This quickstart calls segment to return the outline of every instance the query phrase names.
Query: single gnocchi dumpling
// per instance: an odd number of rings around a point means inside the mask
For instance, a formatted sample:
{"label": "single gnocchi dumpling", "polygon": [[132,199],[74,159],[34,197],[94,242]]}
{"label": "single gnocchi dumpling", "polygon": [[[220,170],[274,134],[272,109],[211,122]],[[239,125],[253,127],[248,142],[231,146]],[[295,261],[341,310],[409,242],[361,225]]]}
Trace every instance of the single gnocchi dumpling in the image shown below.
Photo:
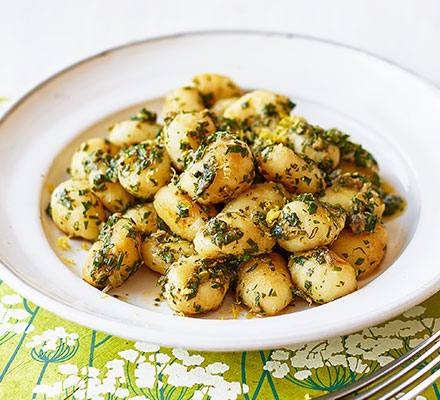
{"label": "single gnocchi dumpling", "polygon": [[98,236],[101,225],[106,219],[105,211],[101,202],[91,191],[88,182],[83,180],[67,180],[56,187],[52,193],[50,204],[50,213],[54,222],[60,230],[69,235],[77,237],[81,237],[88,240],[95,240]]}
{"label": "single gnocchi dumpling", "polygon": [[298,290],[297,294],[310,300],[317,303],[326,303],[353,292],[357,289],[356,273],[352,266],[336,254],[325,247],[321,247],[315,249],[303,252],[296,252],[290,256],[288,265],[293,283]]}
{"label": "single gnocchi dumpling", "polygon": [[205,107],[203,99],[199,92],[196,88],[189,86],[182,87],[176,88],[167,93],[164,100],[163,113],[165,117],[173,113],[177,113],[182,111],[187,112],[198,111],[202,111]]}
{"label": "single gnocchi dumpling", "polygon": [[262,213],[264,214],[273,209],[279,209],[283,207],[287,199],[290,198],[290,195],[281,183],[269,182],[260,183],[254,184],[246,190],[240,193],[226,204],[222,211],[223,212],[239,212],[253,216]]}
{"label": "single gnocchi dumpling", "polygon": [[160,124],[156,123],[157,118],[157,114],[148,110],[143,108],[137,115],[128,120],[118,122],[109,127],[109,140],[116,145],[122,147],[128,146],[149,140],[154,140],[163,127]]}
{"label": "single gnocchi dumpling", "polygon": [[133,145],[120,150],[117,159],[117,171],[120,184],[131,194],[138,198],[148,198],[156,193],[159,189],[170,181],[171,177],[171,160],[163,145],[152,141],[146,141],[139,144]]}
{"label": "single gnocchi dumpling", "polygon": [[159,231],[144,239],[142,246],[142,255],[145,265],[152,270],[161,274],[164,275],[171,264],[178,260],[180,256],[190,256],[196,254],[194,247],[192,243],[177,236],[171,235],[164,231]]}
{"label": "single gnocchi dumpling", "polygon": [[277,121],[284,116],[289,114],[294,105],[287,97],[265,90],[255,90],[244,95],[226,108],[223,115],[225,118],[240,121],[245,125],[258,124],[267,125],[272,121]]}
{"label": "single gnocchi dumpling", "polygon": [[369,180],[356,173],[332,174],[330,176],[334,175],[331,186],[326,189],[320,200],[327,202],[333,205],[338,205],[344,208],[348,215],[347,220],[348,224],[353,232],[357,234],[364,232],[373,232],[378,220],[382,215],[385,209],[385,205]]}
{"label": "single gnocchi dumpling", "polygon": [[215,208],[211,206],[202,207],[198,204],[192,201],[190,197],[181,193],[176,187],[170,184],[161,188],[156,194],[153,203],[158,215],[173,232],[185,239],[189,240],[193,240],[200,228],[206,224],[210,217],[216,214]]}
{"label": "single gnocchi dumpling", "polygon": [[288,139],[297,153],[303,154],[317,163],[319,167],[328,172],[336,168],[340,161],[340,151],[338,146],[334,144],[331,136],[323,129],[317,126],[310,125],[304,118],[296,116],[289,116],[279,122],[279,127],[287,131]]}
{"label": "single gnocchi dumpling", "polygon": [[373,232],[366,232],[359,234],[354,234],[349,229],[344,229],[329,248],[349,263],[355,270],[358,277],[364,277],[368,275],[378,267],[384,256],[387,248],[388,238],[387,230],[384,224],[377,223]]}
{"label": "single gnocchi dumpling", "polygon": [[111,213],[122,212],[130,206],[134,204],[135,200],[119,183],[116,168],[116,160],[108,154],[102,152],[102,150],[96,150],[88,156],[84,162],[84,166],[92,192],[100,199],[103,204]]}
{"label": "single gnocchi dumpling", "polygon": [[372,183],[366,178],[356,173],[349,173],[333,174],[333,173],[329,175],[332,179],[331,185],[325,190],[324,194],[320,199],[334,205],[338,204],[344,208],[347,213],[360,212],[367,210],[374,213],[380,217],[382,216],[385,206],[376,190],[374,190]]}
{"label": "single gnocchi dumpling", "polygon": [[201,95],[205,105],[208,108],[212,106],[216,101],[235,96],[241,96],[243,90],[228,77],[217,74],[207,73],[196,75],[191,81],[191,85],[197,89]]}
{"label": "single gnocchi dumpling", "polygon": [[277,239],[279,245],[288,251],[292,252],[312,249],[319,246],[324,246],[333,242],[344,227],[345,221],[345,213],[342,208],[335,207],[317,200],[310,194],[300,194],[291,202],[285,205],[279,212],[277,220],[272,227],[271,232]]}
{"label": "single gnocchi dumpling", "polygon": [[217,101],[211,106],[210,111],[218,118],[223,116],[226,109],[232,104],[240,98],[238,97],[231,97],[229,98],[221,99]]}
{"label": "single gnocchi dumpling", "polygon": [[253,312],[268,315],[276,315],[289,305],[293,299],[292,292],[292,283],[287,264],[283,257],[277,253],[271,253],[255,257],[239,266],[238,271],[238,278],[236,291],[238,300],[247,306]]}
{"label": "single gnocchi dumpling", "polygon": [[222,132],[214,134],[210,143],[199,148],[194,157],[194,160],[182,174],[179,183],[179,188],[186,193],[196,201],[202,204],[214,204],[222,202],[243,191],[251,185],[255,174],[255,169],[252,154],[247,144],[230,134]]}
{"label": "single gnocchi dumpling", "polygon": [[131,219],[136,225],[139,230],[143,236],[151,234],[157,230],[157,223],[158,223],[156,211],[152,203],[142,203],[134,206],[134,207],[127,209],[123,216],[124,218]]}
{"label": "single gnocchi dumpling", "polygon": [[342,207],[346,212],[350,212],[353,205],[353,200],[359,193],[363,185],[363,183],[359,180],[356,181],[360,184],[346,185],[334,184],[326,189],[320,199],[321,200],[333,205],[338,205]]}
{"label": "single gnocchi dumpling", "polygon": [[281,182],[297,193],[314,193],[323,189],[325,185],[324,178],[324,174],[313,161],[305,159],[294,152],[294,151],[281,143],[276,145],[267,146],[261,151],[256,152],[256,157],[260,171],[266,179]]}
{"label": "single gnocchi dumpling", "polygon": [[269,252],[277,241],[267,232],[262,229],[246,214],[239,212],[222,212],[215,217],[210,219],[207,224],[198,231],[194,239],[194,245],[197,253],[205,257],[217,257],[223,254],[227,254],[247,257]]}
{"label": "single gnocchi dumpling", "polygon": [[211,115],[207,109],[202,111],[188,112],[179,112],[164,128],[165,147],[175,167],[181,170],[188,164],[191,159],[190,154],[199,147],[201,141],[216,131],[216,126]]}
{"label": "single gnocchi dumpling", "polygon": [[231,277],[232,273],[229,268],[227,263],[220,259],[206,259],[196,255],[188,257],[181,256],[168,270],[166,276],[166,282],[164,286],[165,292],[164,294],[170,307],[174,310],[186,314],[196,314],[205,313],[217,309],[221,305],[229,287]]}
{"label": "single gnocchi dumpling", "polygon": [[109,140],[101,138],[92,138],[82,143],[77,149],[73,155],[71,162],[70,169],[70,173],[73,179],[78,180],[87,179],[87,174],[84,168],[84,163],[89,155],[95,151],[100,150],[104,153],[109,155],[113,157],[118,153],[119,147],[109,141]]}
{"label": "single gnocchi dumpling", "polygon": [[90,249],[86,262],[83,268],[83,277],[85,281],[99,288],[114,288],[118,287],[137,271],[142,262],[141,251],[141,236],[139,231],[130,219],[122,218],[120,214],[113,214],[109,219],[101,231],[97,240]]}

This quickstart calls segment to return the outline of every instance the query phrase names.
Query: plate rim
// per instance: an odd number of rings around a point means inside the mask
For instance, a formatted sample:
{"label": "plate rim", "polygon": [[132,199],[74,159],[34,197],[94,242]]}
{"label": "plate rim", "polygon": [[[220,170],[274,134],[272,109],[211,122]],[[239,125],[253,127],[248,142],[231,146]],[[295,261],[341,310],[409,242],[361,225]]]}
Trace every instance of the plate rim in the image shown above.
{"label": "plate rim", "polygon": [[[146,44],[160,41],[194,36],[215,35],[243,35],[269,37],[276,37],[290,39],[298,38],[315,42],[322,43],[356,52],[381,61],[410,75],[418,81],[432,90],[440,97],[440,87],[417,73],[386,58],[356,47],[335,41],[308,35],[284,32],[257,30],[197,30],[157,36],[149,38],[131,41],[107,49],[81,59],[55,72],[35,85],[6,107],[0,118],[0,127],[15,110],[31,96],[53,80],[60,77],[65,73],[81,65],[122,49],[142,44]],[[88,320],[87,327],[100,331],[110,333],[118,331],[118,337],[121,331],[116,328],[117,322],[106,316],[101,315],[97,319],[95,314],[85,310],[79,310],[57,299],[26,282],[0,255],[0,278],[18,293],[27,293],[22,296],[56,315],[83,326],[84,321],[80,318],[84,313],[95,318]],[[199,347],[193,345],[189,348],[212,351],[255,350],[269,348],[266,344],[262,346],[239,343],[232,345],[227,343],[223,348],[210,349],[205,344]],[[369,320],[369,326],[382,322],[399,314],[409,307],[402,309],[402,305],[397,305],[380,316]],[[417,304],[431,296],[440,289],[440,281],[435,285],[408,304],[413,305]],[[350,333],[361,329],[353,323],[344,329],[344,333]],[[342,334],[338,328],[332,332],[324,335],[328,338]],[[131,340],[139,340],[139,335],[126,334],[121,336]],[[325,340],[319,335],[314,335],[308,342],[321,339]],[[276,346],[289,345],[286,342],[276,344]],[[99,324],[106,320],[106,325]]]}
{"label": "plate rim", "polygon": [[352,45],[347,44],[334,40],[312,35],[281,31],[250,29],[218,29],[206,30],[202,29],[200,30],[190,30],[186,31],[154,36],[142,39],[132,40],[115,46],[111,46],[101,51],[85,57],[58,69],[39,82],[33,85],[16,99],[9,103],[4,110],[0,112],[0,124],[25,100],[34,93],[59,76],[66,72],[92,60],[104,56],[109,53],[122,49],[140,44],[150,43],[163,40],[174,39],[189,36],[199,36],[215,34],[228,35],[248,35],[273,36],[282,37],[289,39],[301,38],[306,40],[320,42],[351,50],[381,61],[386,63],[409,74],[440,94],[440,86],[414,70],[380,54]]}

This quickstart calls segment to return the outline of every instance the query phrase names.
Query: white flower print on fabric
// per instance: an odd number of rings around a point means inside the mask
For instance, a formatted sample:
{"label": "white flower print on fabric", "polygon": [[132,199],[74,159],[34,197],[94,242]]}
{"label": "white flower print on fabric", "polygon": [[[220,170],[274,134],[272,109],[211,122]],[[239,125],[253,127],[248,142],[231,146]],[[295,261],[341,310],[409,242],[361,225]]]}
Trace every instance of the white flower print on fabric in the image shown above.
{"label": "white flower print on fabric", "polygon": [[215,363],[208,365],[206,368],[207,371],[212,374],[222,374],[228,370],[229,370],[230,367],[226,364],[218,362],[215,362]]}
{"label": "white flower print on fabric", "polygon": [[43,384],[38,385],[33,389],[33,393],[38,394],[43,394],[47,396],[48,397],[55,397],[62,393],[63,388],[63,384],[60,380],[53,385],[49,385]]}
{"label": "white flower print on fabric", "polygon": [[283,362],[283,363],[279,361],[267,361],[264,366],[263,369],[268,371],[271,372],[273,377],[278,378],[284,378],[289,372],[289,368],[287,364]]}
{"label": "white flower print on fabric", "polygon": [[152,364],[148,363],[142,363],[137,365],[134,373],[136,378],[136,385],[141,388],[153,388],[156,380],[156,372],[155,368]]}
{"label": "white flower print on fabric", "polygon": [[114,395],[117,397],[122,398],[126,398],[130,393],[128,389],[124,388],[117,388]]}
{"label": "white flower print on fabric", "polygon": [[[59,372],[65,378],[49,386],[43,384],[35,386],[34,393],[55,396],[64,395],[75,392],[75,398],[80,400],[85,399],[97,400],[107,398],[102,396],[109,396],[113,399],[139,399],[151,398],[156,399],[154,393],[160,393],[159,398],[165,398],[169,392],[182,394],[182,400],[211,398],[213,400],[236,400],[242,394],[248,392],[249,388],[239,382],[229,382],[221,375],[229,370],[229,366],[220,362],[209,363],[204,366],[202,364],[206,363],[204,357],[184,351],[172,352],[173,358],[163,352],[158,351],[154,353],[140,353],[140,349],[151,349],[151,347],[145,347],[134,344],[137,350],[131,349],[124,350],[118,353],[119,357],[107,362],[102,370],[92,367],[84,367],[80,369],[73,364],[67,363],[58,367]],[[37,338],[37,342],[41,344],[41,339]]]}
{"label": "white flower print on fabric", "polygon": [[12,294],[10,295],[6,295],[1,298],[1,302],[6,305],[15,305],[21,303],[23,299],[22,298],[22,297],[17,294]]}
{"label": "white flower print on fabric", "polygon": [[142,342],[136,342],[134,345],[134,347],[138,350],[142,352],[155,352],[159,351],[160,347],[160,346],[154,344],[150,344]]}
{"label": "white flower print on fabric", "polygon": [[303,380],[307,378],[312,375],[312,372],[308,370],[303,370],[295,373],[294,376],[296,379]]}
{"label": "white flower print on fabric", "polygon": [[423,317],[426,310],[424,306],[417,306],[404,313],[402,319],[396,319],[377,326],[365,329],[361,332],[320,342],[290,347],[283,350],[275,350],[270,353],[264,365],[264,370],[269,371],[273,378],[285,379],[303,388],[330,392],[346,385],[374,371],[401,356],[440,328],[440,318]]}
{"label": "white flower print on fabric", "polygon": [[61,374],[69,375],[78,373],[78,368],[76,365],[68,363],[57,366],[59,367],[58,368],[58,369]]}
{"label": "white flower print on fabric", "polygon": [[426,310],[426,308],[422,306],[416,306],[406,311],[402,314],[405,318],[412,318],[421,316]]}
{"label": "white flower print on fabric", "polygon": [[[126,398],[129,394],[129,389],[121,387],[121,380],[117,379],[115,372],[120,364],[114,362],[123,360],[113,360],[105,364],[109,367],[106,374],[101,378],[102,373],[99,368],[91,367],[84,367],[79,370],[78,367],[72,364],[66,364],[58,366],[58,370],[60,374],[65,375],[64,379],[56,382],[52,385],[41,384],[36,386],[33,391],[34,393],[41,394],[48,396],[58,396],[63,395],[64,399],[66,393],[74,393],[74,398],[80,400],[88,399],[95,400],[104,400],[104,395],[111,394],[114,399],[119,398]],[[125,373],[122,380],[125,382]]]}
{"label": "white flower print on fabric", "polygon": [[284,360],[288,360],[289,358],[289,353],[288,351],[280,350],[276,350],[272,353],[271,358],[273,360],[277,360],[279,361]]}
{"label": "white flower print on fabric", "polygon": [[23,301],[22,297],[16,294],[2,296],[0,300],[0,345],[6,342],[17,334],[30,333],[36,328],[33,325],[26,321],[30,318],[31,314],[27,311],[19,306]]}
{"label": "white flower print on fabric", "polygon": [[127,350],[125,350],[118,353],[121,357],[133,363],[136,362],[138,355],[139,357],[139,352],[131,349]]}
{"label": "white flower print on fabric", "polygon": [[104,377],[104,382],[110,382],[110,384],[115,385],[116,385],[118,379],[120,383],[127,383],[126,379],[125,372],[124,368],[125,364],[123,360],[115,359],[106,363],[105,366],[107,368],[107,372],[105,378]]}
{"label": "white flower print on fabric", "polygon": [[187,366],[196,365],[201,365],[205,358],[199,355],[194,355],[190,356],[188,351],[183,349],[174,349],[173,348],[172,353],[175,357],[183,362],[183,365]]}
{"label": "white flower print on fabric", "polygon": [[36,335],[32,337],[32,342],[26,343],[26,347],[31,348],[35,348],[38,346],[42,345],[42,350],[44,351],[55,350],[59,345],[59,343],[64,343],[68,346],[75,346],[79,337],[78,333],[67,333],[64,327],[57,327],[54,329],[49,329],[44,331],[42,335]]}

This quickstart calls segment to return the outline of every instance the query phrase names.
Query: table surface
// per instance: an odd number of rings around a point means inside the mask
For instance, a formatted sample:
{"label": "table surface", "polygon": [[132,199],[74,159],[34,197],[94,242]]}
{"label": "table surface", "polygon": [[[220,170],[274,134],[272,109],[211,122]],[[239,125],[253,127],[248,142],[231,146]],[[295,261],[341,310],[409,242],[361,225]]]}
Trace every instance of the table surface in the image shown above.
{"label": "table surface", "polygon": [[[212,353],[163,348],[109,336],[64,320],[31,303],[14,292],[0,279],[0,399],[65,399],[214,399],[305,399],[334,390],[367,374],[403,354],[437,329],[440,323],[439,294],[388,322],[355,334],[293,348],[254,352]],[[183,2],[134,0],[127,2],[103,0],[64,2],[54,0],[32,1],[0,2],[0,113],[12,101],[41,80],[77,60],[114,46],[140,39],[179,32],[209,29],[238,29],[294,32],[333,40],[364,49],[396,62],[435,83],[440,85],[440,23],[440,3],[434,0],[415,1],[407,0],[362,0],[358,1],[342,0],[305,2],[297,0],[282,0],[270,3],[260,0],[212,0],[208,2],[189,0]],[[440,399],[440,388],[434,385],[419,398]]]}

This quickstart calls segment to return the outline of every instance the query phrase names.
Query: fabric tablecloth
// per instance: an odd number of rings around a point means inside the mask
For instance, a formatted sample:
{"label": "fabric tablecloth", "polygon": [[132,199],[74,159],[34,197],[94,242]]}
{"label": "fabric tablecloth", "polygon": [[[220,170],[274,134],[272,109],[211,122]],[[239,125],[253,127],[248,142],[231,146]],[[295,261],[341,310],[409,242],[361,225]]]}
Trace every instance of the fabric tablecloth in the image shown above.
{"label": "fabric tablecloth", "polygon": [[[310,399],[342,387],[374,371],[405,353],[440,328],[440,293],[392,320],[356,333],[320,342],[285,348],[262,351],[218,353],[165,348],[152,344],[130,341],[108,335],[65,320],[26,300],[0,280],[0,399],[16,400],[29,399],[107,399],[201,400]],[[440,386],[439,382],[416,399],[440,399]]]}

